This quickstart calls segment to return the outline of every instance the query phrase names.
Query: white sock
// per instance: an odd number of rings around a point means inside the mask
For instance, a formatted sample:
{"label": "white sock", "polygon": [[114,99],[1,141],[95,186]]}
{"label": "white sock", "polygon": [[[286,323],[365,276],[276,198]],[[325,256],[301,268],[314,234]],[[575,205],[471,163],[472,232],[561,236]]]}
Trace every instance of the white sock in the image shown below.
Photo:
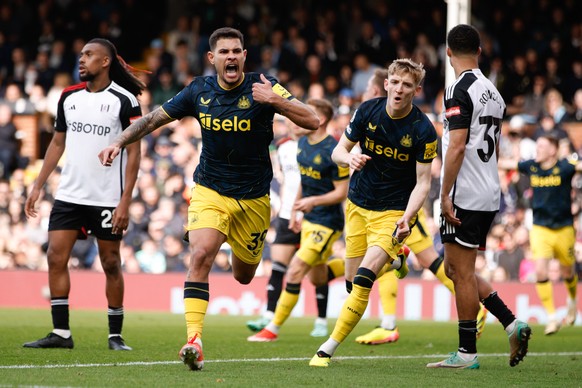
{"label": "white sock", "polygon": [[269,322],[265,328],[267,330],[273,333],[278,335],[280,327],[280,326],[275,325],[272,321],[270,322]]}
{"label": "white sock", "polygon": [[384,315],[382,319],[381,324],[380,326],[384,329],[389,330],[394,330],[396,326],[396,320],[395,315]]}
{"label": "white sock", "polygon": [[53,331],[52,332],[57,335],[66,339],[70,338],[71,336],[71,332],[70,330],[60,329],[53,329]]}
{"label": "white sock", "polygon": [[318,317],[315,321],[315,325],[327,325],[327,321],[326,318],[322,318]]}
{"label": "white sock", "polygon": [[264,312],[262,317],[265,319],[272,320],[274,316],[274,312],[272,311],[268,311],[268,310]]}
{"label": "white sock", "polygon": [[340,343],[334,340],[330,337],[327,341],[322,344],[318,350],[318,351],[322,351],[331,356],[335,353],[336,350]]}
{"label": "white sock", "polygon": [[505,330],[507,334],[511,334],[515,328],[517,320],[516,318],[514,321],[505,328]]}

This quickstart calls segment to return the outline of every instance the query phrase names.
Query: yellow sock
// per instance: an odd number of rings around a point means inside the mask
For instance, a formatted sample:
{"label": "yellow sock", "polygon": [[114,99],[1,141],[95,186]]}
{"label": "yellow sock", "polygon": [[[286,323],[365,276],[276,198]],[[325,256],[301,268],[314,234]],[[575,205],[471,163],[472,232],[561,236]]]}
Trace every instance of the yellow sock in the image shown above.
{"label": "yellow sock", "polygon": [[444,266],[442,263],[435,274],[435,275],[440,282],[446,287],[454,294],[454,285],[451,279],[448,278],[445,273]]}
{"label": "yellow sock", "polygon": [[398,279],[393,271],[389,271],[382,276],[378,278],[378,287],[380,299],[382,306],[383,313],[386,315],[396,315],[397,294],[398,290]]}
{"label": "yellow sock", "polygon": [[333,277],[330,276],[330,280],[333,279],[343,276],[345,273],[345,267],[344,260],[339,258],[335,258],[328,261],[327,264],[328,267],[331,272]]}
{"label": "yellow sock", "polygon": [[542,304],[548,315],[551,316],[555,315],[555,307],[553,297],[553,287],[552,283],[548,280],[536,283],[536,290]]}
{"label": "yellow sock", "polygon": [[357,272],[355,277],[352,291],[344,303],[333,331],[330,338],[340,343],[348,336],[359,321],[364,313],[368,304],[369,296],[373,283],[376,277],[373,272],[367,269],[360,267]]}
{"label": "yellow sock", "polygon": [[185,298],[184,301],[185,312],[185,316],[187,328],[187,335],[189,339],[197,335],[201,337],[203,328],[204,320],[208,305],[208,301],[206,300],[190,298]]}
{"label": "yellow sock", "polygon": [[566,288],[571,299],[576,300],[578,276],[575,272],[573,276],[571,279],[563,281],[565,282]]}
{"label": "yellow sock", "polygon": [[[281,294],[277,304],[272,322],[276,325],[280,326],[287,320],[296,304],[299,298],[299,288],[297,293],[293,293],[285,289]],[[288,283],[287,287],[290,285]]]}

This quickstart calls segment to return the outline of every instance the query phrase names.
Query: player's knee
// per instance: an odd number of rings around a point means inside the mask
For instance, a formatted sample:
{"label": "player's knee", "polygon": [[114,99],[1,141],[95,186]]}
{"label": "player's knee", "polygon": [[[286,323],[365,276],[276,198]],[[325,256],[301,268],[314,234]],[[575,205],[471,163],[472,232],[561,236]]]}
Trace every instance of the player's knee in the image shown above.
{"label": "player's knee", "polygon": [[121,271],[121,265],[119,256],[109,256],[111,257],[103,258],[101,262],[103,270],[106,275],[117,275],[122,272]]}

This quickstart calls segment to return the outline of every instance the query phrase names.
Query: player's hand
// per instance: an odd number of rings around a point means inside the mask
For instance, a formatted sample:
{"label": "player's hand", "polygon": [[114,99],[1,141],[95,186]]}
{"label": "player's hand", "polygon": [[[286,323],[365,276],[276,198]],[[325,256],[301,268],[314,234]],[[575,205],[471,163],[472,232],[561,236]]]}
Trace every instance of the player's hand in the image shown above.
{"label": "player's hand", "polygon": [[349,166],[352,169],[356,171],[360,171],[371,158],[369,155],[361,154],[350,154],[351,156]]}
{"label": "player's hand", "polygon": [[289,223],[288,228],[295,233],[300,233],[301,231],[302,222],[303,218],[303,213],[299,212],[295,213],[292,213],[292,215],[289,221]]}
{"label": "player's hand", "polygon": [[312,211],[315,206],[315,202],[313,197],[306,197],[297,200],[294,205],[294,210],[303,212],[304,213],[308,213]]}
{"label": "player's hand", "polygon": [[260,77],[262,82],[257,82],[252,85],[252,92],[253,100],[259,103],[269,103],[270,100],[274,93],[272,89],[272,84],[261,72]]}
{"label": "player's hand", "polygon": [[403,242],[410,234],[411,233],[408,221],[403,218],[401,218],[397,221],[396,226],[397,226],[393,236],[397,241],[399,243]]}
{"label": "player's hand", "polygon": [[122,206],[118,206],[113,212],[112,223],[112,234],[123,234],[123,231],[127,229],[129,222],[129,217],[128,210]]}
{"label": "player's hand", "polygon": [[27,218],[35,217],[37,216],[37,212],[35,208],[35,204],[38,199],[40,194],[40,190],[35,187],[34,186],[28,195],[28,196],[25,203],[24,211]]}
{"label": "player's hand", "polygon": [[100,161],[103,166],[107,166],[107,167],[111,166],[112,163],[116,156],[120,153],[121,149],[119,146],[114,145],[110,145],[101,151],[98,155]]}
{"label": "player's hand", "polygon": [[461,221],[455,215],[453,205],[451,200],[448,195],[441,195],[441,214],[445,219],[448,224],[455,226],[461,225]]}

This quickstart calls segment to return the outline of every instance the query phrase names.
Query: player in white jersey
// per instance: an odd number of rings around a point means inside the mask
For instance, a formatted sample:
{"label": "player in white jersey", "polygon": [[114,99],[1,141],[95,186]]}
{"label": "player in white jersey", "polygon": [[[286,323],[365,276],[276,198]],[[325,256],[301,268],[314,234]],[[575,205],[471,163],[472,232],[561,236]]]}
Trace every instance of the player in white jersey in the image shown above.
{"label": "player in white jersey", "polygon": [[478,58],[481,52],[479,32],[472,26],[461,24],[450,30],[447,37],[447,53],[458,80],[445,91],[444,104],[443,166],[441,177],[441,234],[445,249],[445,270],[448,277],[453,281],[459,322],[459,348],[448,359],[426,365],[431,368],[477,369],[480,365],[477,357],[476,338],[479,301],[502,323],[509,337],[510,349],[510,366],[515,366],[525,358],[532,329],[524,322],[518,321],[487,281],[475,273],[476,249],[485,249],[486,237],[499,207],[500,189],[498,177],[498,145],[503,117],[505,113],[505,103],[496,88],[478,69]]}
{"label": "player in white jersey", "polygon": [[95,156],[102,148],[108,146],[133,121],[141,117],[141,109],[136,97],[146,86],[131,73],[132,69],[118,56],[115,46],[105,39],[93,39],[84,46],[79,59],[79,73],[82,83],[65,89],[60,97],[55,125],[55,133],[49,146],[39,175],[26,201],[25,210],[27,217],[37,217],[35,206],[45,182],[56,167],[61,157],[66,153],[66,158],[49,221],[48,266],[53,331],[43,338],[23,345],[28,348],[73,348],[74,344],[69,325],[69,302],[70,282],[68,268],[68,262],[75,241],[91,233],[96,237],[102,266],[106,277],[106,293],[108,304],[109,348],[113,350],[132,350],[125,343],[121,335],[124,314],[123,307],[124,285],[120,255],[120,243],[123,231],[128,227],[128,209],[140,162],[140,152],[139,143],[128,145],[112,169],[103,166]]}

